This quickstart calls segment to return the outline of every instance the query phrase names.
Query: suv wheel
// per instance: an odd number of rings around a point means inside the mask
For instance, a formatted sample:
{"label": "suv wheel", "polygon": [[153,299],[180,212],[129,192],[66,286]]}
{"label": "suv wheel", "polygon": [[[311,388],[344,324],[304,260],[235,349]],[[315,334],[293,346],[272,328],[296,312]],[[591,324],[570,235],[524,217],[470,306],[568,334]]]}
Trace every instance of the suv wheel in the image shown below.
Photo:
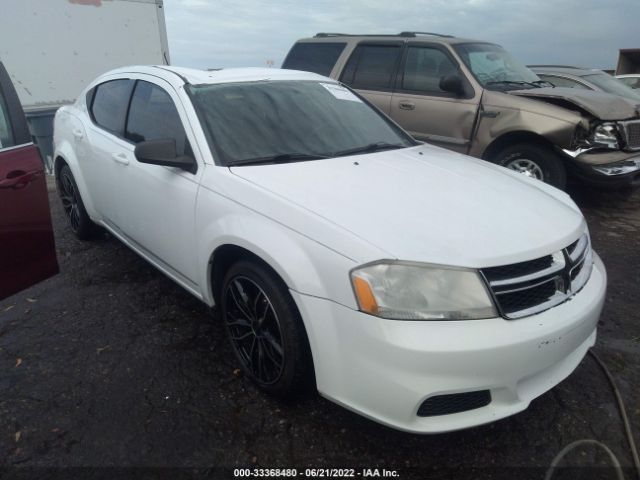
{"label": "suv wheel", "polygon": [[257,262],[241,260],[231,267],[224,277],[221,299],[221,312],[232,347],[246,375],[250,378],[262,389],[276,396],[285,397],[304,389],[307,385],[312,373],[312,365],[310,351],[302,320],[293,299],[281,279],[267,267]]}
{"label": "suv wheel", "polygon": [[69,221],[72,230],[77,237],[82,240],[87,240],[93,237],[96,232],[97,227],[91,220],[87,213],[83,203],[76,183],[71,170],[68,165],[63,165],[59,172],[58,186],[58,190],[64,211]]}
{"label": "suv wheel", "polygon": [[528,176],[542,181],[560,189],[564,189],[566,185],[566,173],[562,158],[551,149],[542,145],[528,144],[515,144],[504,149],[496,155],[492,161],[500,165]]}

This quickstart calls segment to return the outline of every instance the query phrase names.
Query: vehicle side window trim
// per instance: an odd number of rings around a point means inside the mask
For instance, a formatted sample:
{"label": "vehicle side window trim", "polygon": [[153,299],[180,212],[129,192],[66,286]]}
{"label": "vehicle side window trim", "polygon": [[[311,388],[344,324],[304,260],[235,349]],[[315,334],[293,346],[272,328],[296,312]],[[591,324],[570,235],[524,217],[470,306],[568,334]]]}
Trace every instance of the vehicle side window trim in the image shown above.
{"label": "vehicle side window trim", "polygon": [[[418,42],[406,43],[402,56],[398,72],[394,92],[403,94],[402,93],[414,95],[418,95],[447,98],[457,98],[470,99],[475,96],[475,91],[461,67],[461,63],[457,60],[447,48],[437,44]],[[458,74],[462,79],[468,94],[463,96],[457,96],[453,93],[438,91],[414,90],[403,88],[404,77],[405,73],[405,67],[410,48],[428,48],[440,51],[450,60],[455,67]]]}
{"label": "vehicle side window trim", "polygon": [[14,145],[21,145],[33,143],[33,142],[20,101],[9,76],[2,63],[0,61],[0,92],[3,96],[6,104],[7,112],[9,119],[9,127],[12,131]]}
{"label": "vehicle side window trim", "polygon": [[[353,89],[374,91],[393,92],[397,79],[402,58],[404,54],[405,45],[405,41],[372,41],[368,40],[359,42],[355,47],[345,62],[339,80],[340,82],[350,86]],[[396,46],[400,48],[399,55],[397,56],[395,64],[391,73],[390,88],[381,87],[369,88],[353,84],[353,79],[360,63],[362,51],[361,47],[366,47],[369,46]],[[356,62],[350,79],[347,79],[345,74],[352,59]]]}

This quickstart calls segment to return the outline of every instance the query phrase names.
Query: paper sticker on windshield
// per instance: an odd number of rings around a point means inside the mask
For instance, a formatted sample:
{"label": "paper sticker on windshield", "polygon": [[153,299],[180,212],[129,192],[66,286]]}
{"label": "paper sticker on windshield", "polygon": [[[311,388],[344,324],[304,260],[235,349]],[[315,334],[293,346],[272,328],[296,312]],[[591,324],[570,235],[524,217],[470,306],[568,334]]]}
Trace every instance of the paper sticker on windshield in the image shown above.
{"label": "paper sticker on windshield", "polygon": [[339,99],[344,100],[353,101],[362,103],[361,100],[350,91],[341,85],[333,84],[319,83],[335,97]]}

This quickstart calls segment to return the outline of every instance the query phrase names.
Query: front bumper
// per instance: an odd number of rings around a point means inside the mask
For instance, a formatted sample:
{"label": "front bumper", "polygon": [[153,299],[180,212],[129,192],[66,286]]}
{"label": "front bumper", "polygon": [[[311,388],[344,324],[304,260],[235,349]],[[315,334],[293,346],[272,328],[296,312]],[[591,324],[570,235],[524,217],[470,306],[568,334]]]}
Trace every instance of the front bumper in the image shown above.
{"label": "front bumper", "polygon": [[604,151],[586,151],[575,156],[569,152],[563,151],[571,157],[571,170],[574,175],[583,181],[592,185],[601,186],[619,187],[640,185],[640,152],[631,152],[614,151],[610,152]]}
{"label": "front bumper", "polygon": [[[292,292],[304,320],[312,350],[318,390],[324,396],[343,406],[385,425],[408,432],[431,433],[455,430],[495,421],[526,409],[531,401],[563,380],[574,370],[595,341],[597,324],[603,304],[606,285],[606,272],[600,259],[595,255],[593,273],[584,288],[567,302],[539,314],[517,320],[494,319],[463,321],[399,321],[382,319],[359,312],[327,300]],[[464,412],[430,417],[417,416],[418,407],[428,398],[437,395],[485,390],[491,391],[492,402],[486,406]]]}

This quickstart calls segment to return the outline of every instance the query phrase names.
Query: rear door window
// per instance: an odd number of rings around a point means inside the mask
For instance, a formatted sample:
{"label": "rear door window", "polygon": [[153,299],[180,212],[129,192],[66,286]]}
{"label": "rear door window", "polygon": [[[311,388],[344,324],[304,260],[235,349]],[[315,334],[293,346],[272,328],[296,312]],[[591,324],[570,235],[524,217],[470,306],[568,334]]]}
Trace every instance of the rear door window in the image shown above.
{"label": "rear door window", "polygon": [[381,90],[392,90],[393,84],[402,48],[402,44],[361,44],[355,49],[348,62],[344,70],[341,80],[354,88],[360,89]]}
{"label": "rear door window", "polygon": [[125,118],[131,94],[135,81],[128,79],[120,79],[103,83],[96,87],[91,109],[92,116],[96,124],[108,131],[122,137],[124,133]]}
{"label": "rear door window", "polygon": [[315,73],[326,76],[329,76],[338,58],[344,49],[346,44],[344,43],[298,43],[292,48],[284,62],[281,68],[306,71]]}
{"label": "rear door window", "polygon": [[161,87],[146,81],[138,80],[132,97],[127,120],[125,138],[135,143],[151,140],[168,139],[176,139],[176,151],[178,155],[188,154],[191,156],[184,128],[175,105],[169,94]]}

